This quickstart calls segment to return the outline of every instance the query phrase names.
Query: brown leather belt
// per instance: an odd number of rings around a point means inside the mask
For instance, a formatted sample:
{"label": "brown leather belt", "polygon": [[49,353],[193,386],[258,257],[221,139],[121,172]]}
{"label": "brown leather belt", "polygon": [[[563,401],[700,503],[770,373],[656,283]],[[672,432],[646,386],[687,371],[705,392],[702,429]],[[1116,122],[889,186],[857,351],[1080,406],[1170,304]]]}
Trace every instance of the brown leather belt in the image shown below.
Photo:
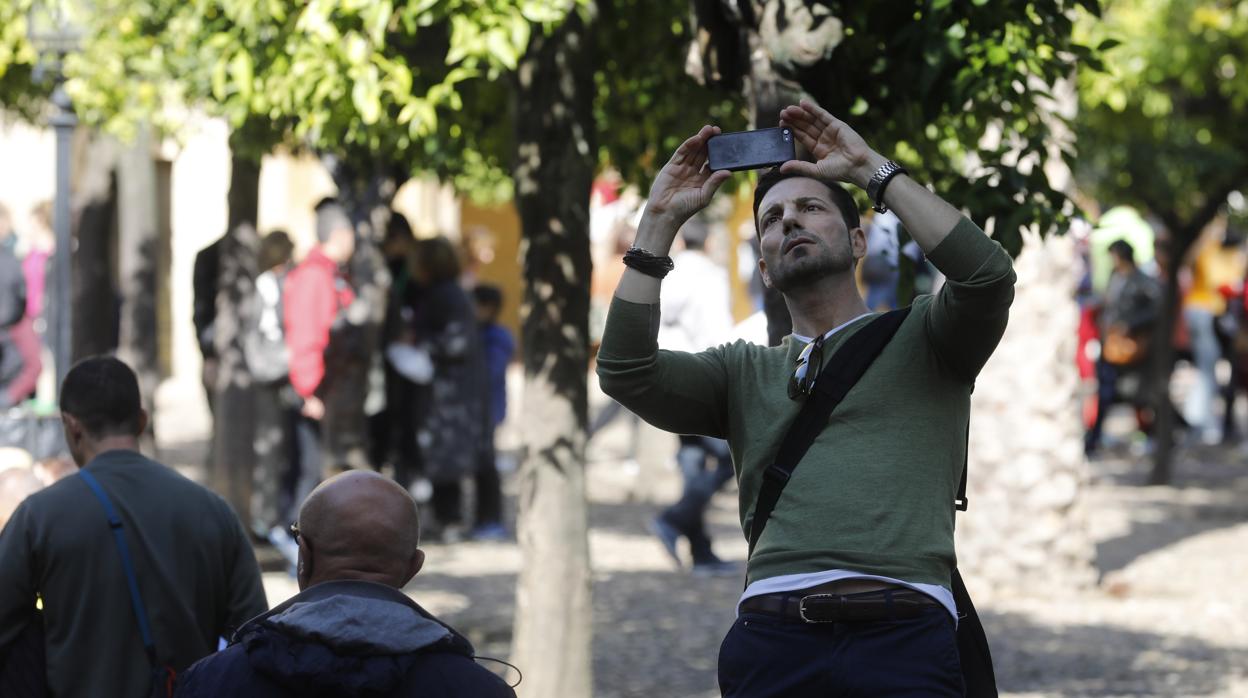
{"label": "brown leather belt", "polygon": [[816,590],[768,594],[748,598],[739,605],[741,613],[755,613],[774,616],[805,623],[836,623],[915,618],[939,602],[926,594],[907,588],[893,587],[885,589],[849,594],[825,593],[809,593]]}

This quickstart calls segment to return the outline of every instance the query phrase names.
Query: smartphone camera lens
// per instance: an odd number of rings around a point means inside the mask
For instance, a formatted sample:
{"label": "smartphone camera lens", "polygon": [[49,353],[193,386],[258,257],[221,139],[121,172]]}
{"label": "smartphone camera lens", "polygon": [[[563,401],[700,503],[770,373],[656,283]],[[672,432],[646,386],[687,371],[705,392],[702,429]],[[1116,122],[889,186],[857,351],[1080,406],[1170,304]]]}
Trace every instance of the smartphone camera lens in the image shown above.
{"label": "smartphone camera lens", "polygon": [[784,129],[782,132],[783,140],[787,142],[791,140],[791,131],[788,129]]}

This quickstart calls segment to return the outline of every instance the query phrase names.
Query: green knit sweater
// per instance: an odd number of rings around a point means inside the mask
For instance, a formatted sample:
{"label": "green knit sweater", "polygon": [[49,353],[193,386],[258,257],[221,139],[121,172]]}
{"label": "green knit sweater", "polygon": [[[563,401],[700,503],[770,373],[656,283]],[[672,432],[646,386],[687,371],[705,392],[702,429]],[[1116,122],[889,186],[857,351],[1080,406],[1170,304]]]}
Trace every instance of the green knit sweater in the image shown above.
{"label": "green knit sweater", "polygon": [[[843,569],[948,587],[954,565],[954,501],[964,462],[970,398],[976,376],[1004,333],[1015,279],[1009,256],[971,221],[963,219],[928,257],[948,278],[938,295],[920,297],[893,339],[835,411],[785,487],[749,563],[748,582],[784,575]],[[803,404],[788,397],[787,386],[803,344],[790,336],[772,349],[741,341],[694,354],[658,349],[659,306],[615,300],[611,306],[598,358],[598,374],[604,391],[653,425],[675,433],[704,435],[728,439],[739,485],[739,511],[743,529],[752,516],[763,474]],[[833,336],[824,347],[825,362],[835,361],[835,350],[875,315],[859,319]]]}

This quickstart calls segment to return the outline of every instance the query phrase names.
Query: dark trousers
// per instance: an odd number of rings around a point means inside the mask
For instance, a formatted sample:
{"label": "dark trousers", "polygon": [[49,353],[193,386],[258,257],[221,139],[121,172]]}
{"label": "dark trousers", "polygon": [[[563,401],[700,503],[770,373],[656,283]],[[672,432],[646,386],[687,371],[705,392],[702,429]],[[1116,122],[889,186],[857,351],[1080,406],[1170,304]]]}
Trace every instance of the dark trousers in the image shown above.
{"label": "dark trousers", "polygon": [[917,618],[868,622],[809,624],[758,614],[741,614],[720,646],[718,683],[724,698],[825,698],[857,696],[881,698],[963,696],[963,685],[953,620],[945,608],[934,605]]}
{"label": "dark trousers", "polygon": [[463,522],[462,502],[464,493],[459,479],[432,483],[432,493],[430,502],[435,520],[439,526],[458,525]]}
{"label": "dark trousers", "polygon": [[[681,449],[676,456],[684,478],[684,487],[681,498],[661,514],[661,518],[685,535],[690,542],[692,559],[695,564],[714,560],[711,548],[711,540],[705,530],[705,512],[713,495],[734,475],[727,441],[700,436],[681,435]],[[715,462],[708,468],[708,460]]]}
{"label": "dark trousers", "polygon": [[291,472],[296,466],[293,442],[294,417],[289,407],[289,400],[284,397],[285,391],[291,390],[288,384],[258,386],[254,392],[256,432],[254,438],[255,459],[250,510],[252,530],[259,536],[265,537],[273,527],[286,527],[293,519],[288,517],[293,488],[288,483],[292,480]]}
{"label": "dark trousers", "polygon": [[290,499],[285,502],[286,508],[285,520],[293,522],[297,516],[299,508],[310,493],[321,481],[324,458],[320,422],[303,416],[296,411],[291,411],[294,422],[294,456],[295,460],[288,483]]}
{"label": "dark trousers", "polygon": [[500,524],[502,520],[502,503],[501,482],[496,463],[496,452],[494,445],[495,427],[491,427],[481,447],[476,471],[474,476],[475,484],[475,516],[474,525],[480,526]]}

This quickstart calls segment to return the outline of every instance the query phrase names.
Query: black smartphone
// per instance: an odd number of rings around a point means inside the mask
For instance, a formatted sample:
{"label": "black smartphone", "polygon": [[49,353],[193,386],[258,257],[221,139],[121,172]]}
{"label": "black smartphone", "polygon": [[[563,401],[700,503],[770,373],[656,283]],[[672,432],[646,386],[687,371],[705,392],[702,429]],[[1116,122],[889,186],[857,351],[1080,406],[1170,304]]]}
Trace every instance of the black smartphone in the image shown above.
{"label": "black smartphone", "polygon": [[789,128],[778,127],[739,132],[725,133],[708,138],[708,165],[712,171],[725,170],[735,171],[751,169],[757,169],[780,164],[796,157],[793,133]]}

